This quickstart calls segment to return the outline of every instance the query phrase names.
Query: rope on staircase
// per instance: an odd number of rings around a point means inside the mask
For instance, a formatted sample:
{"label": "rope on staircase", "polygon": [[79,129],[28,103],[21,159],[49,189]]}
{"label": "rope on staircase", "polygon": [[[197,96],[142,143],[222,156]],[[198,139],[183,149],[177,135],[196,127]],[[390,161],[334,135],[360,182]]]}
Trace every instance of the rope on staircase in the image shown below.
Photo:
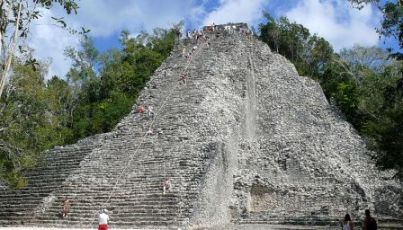
{"label": "rope on staircase", "polygon": [[[129,160],[126,165],[118,176],[114,185],[107,199],[103,204],[104,205],[100,205],[99,210],[107,205],[114,194],[118,185],[118,184],[124,173],[130,165],[134,158],[134,157],[144,142],[148,133],[145,133],[141,138],[141,140],[134,152],[131,156]],[[174,87],[172,87],[162,104],[160,105],[156,111],[155,115],[154,115],[150,124],[148,130],[152,129],[157,116],[166,104],[168,97],[169,99],[174,90],[176,90],[179,84],[181,83],[174,83],[177,85]],[[200,52],[207,42],[205,41],[200,48],[196,49],[196,50],[190,57],[187,61],[187,63],[184,70],[181,72],[180,76],[182,76],[186,73],[193,58],[195,56]],[[188,81],[184,81],[184,85],[186,85]],[[164,163],[164,174],[165,172],[165,161]],[[95,216],[97,216],[98,211],[96,211]],[[95,217],[94,222],[97,221]]]}

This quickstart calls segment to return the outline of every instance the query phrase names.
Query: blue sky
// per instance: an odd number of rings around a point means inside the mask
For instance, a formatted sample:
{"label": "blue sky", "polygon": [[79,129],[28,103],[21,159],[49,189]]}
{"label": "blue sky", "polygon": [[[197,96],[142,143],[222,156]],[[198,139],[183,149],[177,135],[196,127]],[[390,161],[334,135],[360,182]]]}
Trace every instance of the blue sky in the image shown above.
{"label": "blue sky", "polygon": [[118,38],[122,29],[127,29],[131,34],[135,35],[142,31],[151,31],[155,27],[168,28],[179,21],[184,20],[186,28],[196,28],[213,23],[218,24],[230,22],[245,22],[255,27],[262,21],[262,10],[267,11],[276,17],[287,16],[290,20],[302,24],[309,29],[312,33],[316,33],[329,41],[335,49],[350,48],[355,44],[366,46],[389,46],[378,39],[375,29],[379,24],[382,15],[375,7],[367,6],[360,10],[355,9],[345,0],[81,0],[79,2],[80,8],[77,15],[66,16],[62,14],[62,9],[43,10],[41,19],[32,26],[31,31],[32,37],[28,44],[35,50],[34,55],[49,62],[49,76],[56,74],[63,77],[70,67],[70,62],[64,57],[63,52],[67,46],[78,47],[80,38],[69,34],[64,30],[52,25],[50,17],[63,15],[70,26],[78,28],[83,26],[91,30],[90,35],[95,39],[96,47],[102,51],[119,46]]}

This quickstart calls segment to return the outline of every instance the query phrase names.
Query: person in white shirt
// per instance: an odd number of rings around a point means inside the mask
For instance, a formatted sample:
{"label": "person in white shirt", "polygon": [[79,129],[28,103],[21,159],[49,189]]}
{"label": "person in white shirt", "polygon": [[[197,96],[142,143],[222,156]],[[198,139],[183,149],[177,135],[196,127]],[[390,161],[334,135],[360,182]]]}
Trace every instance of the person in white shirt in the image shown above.
{"label": "person in white shirt", "polygon": [[353,230],[354,228],[353,229],[353,224],[351,218],[349,214],[346,214],[344,220],[342,222],[342,229],[345,230]]}
{"label": "person in white shirt", "polygon": [[148,106],[147,111],[148,109],[148,115],[153,119],[155,114],[154,113],[153,107],[152,106]]}
{"label": "person in white shirt", "polygon": [[108,213],[108,210],[107,209],[103,209],[101,213],[99,215],[99,223],[98,230],[108,230],[108,225],[109,217],[107,213]]}

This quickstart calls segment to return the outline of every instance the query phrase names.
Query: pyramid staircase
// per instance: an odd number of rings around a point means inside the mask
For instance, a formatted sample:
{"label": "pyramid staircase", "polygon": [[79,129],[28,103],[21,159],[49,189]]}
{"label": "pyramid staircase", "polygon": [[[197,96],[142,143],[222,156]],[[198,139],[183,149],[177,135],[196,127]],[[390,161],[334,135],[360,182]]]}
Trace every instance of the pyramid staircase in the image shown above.
{"label": "pyramid staircase", "polygon": [[[195,201],[209,163],[202,154],[186,154],[187,148],[178,148],[173,142],[189,142],[189,137],[178,135],[178,129],[185,126],[180,118],[191,114],[193,108],[185,107],[179,101],[190,98],[197,99],[197,95],[191,95],[188,90],[190,86],[181,84],[178,80],[180,75],[191,65],[191,61],[180,55],[174,53],[156,73],[156,77],[148,83],[148,87],[139,98],[139,104],[153,105],[156,113],[154,119],[146,114],[139,114],[134,111],[119,123],[113,132],[92,137],[70,146],[56,148],[48,152],[40,165],[33,170],[27,171],[25,175],[30,184],[22,190],[2,189],[0,195],[0,226],[27,225],[61,227],[66,226],[89,227],[97,227],[97,215],[102,208],[107,208],[110,212],[112,226],[173,228],[187,224],[193,211],[192,205]],[[61,219],[62,203],[66,196],[70,202],[70,211],[67,218]],[[161,183],[165,177],[171,177],[172,187],[166,194],[162,194]],[[155,133],[147,135],[148,127],[153,127]],[[186,46],[189,51],[196,44],[189,42]],[[192,53],[193,59],[201,51]],[[174,66],[172,72],[170,66]]]}
{"label": "pyramid staircase", "polygon": [[23,224],[27,221],[29,221],[29,216],[32,216],[32,212],[37,206],[41,204],[46,197],[55,190],[61,188],[65,178],[74,170],[78,168],[81,161],[91,150],[92,146],[82,147],[75,145],[62,148],[56,148],[46,154],[46,158],[40,161],[44,162],[38,167],[26,173],[26,177],[28,180],[28,184],[26,188],[18,190],[15,190],[3,188],[0,192],[0,219],[0,223],[9,225],[18,224]]}

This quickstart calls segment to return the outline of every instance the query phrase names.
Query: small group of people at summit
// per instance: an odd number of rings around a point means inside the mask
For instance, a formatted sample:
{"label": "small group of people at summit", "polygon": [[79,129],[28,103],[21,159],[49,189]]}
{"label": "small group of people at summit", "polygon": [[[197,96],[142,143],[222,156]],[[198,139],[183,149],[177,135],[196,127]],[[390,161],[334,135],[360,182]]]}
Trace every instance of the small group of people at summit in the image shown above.
{"label": "small group of people at summit", "polygon": [[[376,220],[370,215],[370,210],[366,209],[368,210],[365,210],[365,216],[363,224],[363,230],[376,230],[378,229]],[[353,223],[349,214],[346,214],[343,221],[341,222],[342,230],[354,230],[354,227]]]}

